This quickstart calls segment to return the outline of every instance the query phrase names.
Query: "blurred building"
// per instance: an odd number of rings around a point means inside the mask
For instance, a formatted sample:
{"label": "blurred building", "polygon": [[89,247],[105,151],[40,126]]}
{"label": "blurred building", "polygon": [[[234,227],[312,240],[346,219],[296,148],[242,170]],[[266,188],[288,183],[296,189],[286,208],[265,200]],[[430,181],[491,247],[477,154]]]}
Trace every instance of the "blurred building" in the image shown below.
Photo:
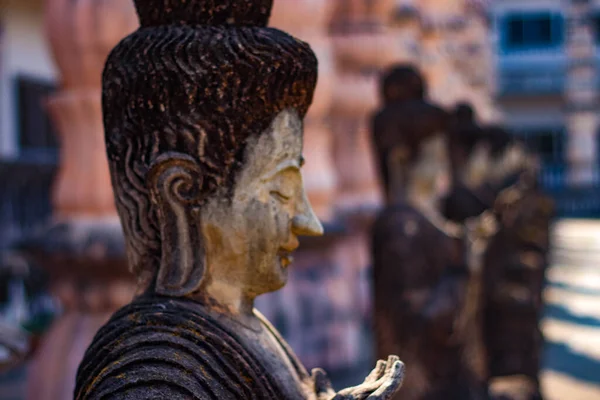
{"label": "blurred building", "polygon": [[491,35],[493,45],[496,81],[494,97],[503,117],[503,121],[541,154],[544,166],[541,176],[542,185],[556,197],[560,215],[569,216],[600,217],[600,203],[598,161],[598,134],[600,121],[597,117],[598,105],[597,95],[599,86],[598,71],[600,64],[600,1],[592,0],[581,1],[577,0],[505,0],[486,2],[492,24]]}
{"label": "blurred building", "polygon": [[[56,138],[42,99],[55,90],[56,71],[44,36],[43,21],[43,0],[5,0],[0,2],[0,252],[27,231],[43,224],[51,212],[50,189],[56,170],[58,155]],[[22,367],[0,376],[0,399],[21,399],[26,390],[27,368]]]}
{"label": "blurred building", "polygon": [[43,223],[51,211],[50,200],[50,188],[58,158],[58,148],[56,136],[44,104],[44,99],[56,90],[56,71],[45,36],[43,20],[43,0],[5,0],[0,3],[0,208],[0,249],[22,235],[23,231]]}

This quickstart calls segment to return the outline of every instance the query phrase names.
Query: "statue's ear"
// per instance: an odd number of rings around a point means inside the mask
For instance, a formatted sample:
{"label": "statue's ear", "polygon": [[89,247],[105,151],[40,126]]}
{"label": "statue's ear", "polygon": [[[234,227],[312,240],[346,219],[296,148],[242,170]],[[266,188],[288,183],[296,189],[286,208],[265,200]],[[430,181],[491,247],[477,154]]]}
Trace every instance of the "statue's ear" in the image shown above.
{"label": "statue's ear", "polygon": [[201,226],[200,206],[203,180],[200,165],[191,157],[182,153],[170,152],[161,155],[151,165],[146,178],[153,204],[157,211],[162,244],[160,267],[156,278],[155,291],[159,294],[171,296],[184,296],[196,291],[199,287],[204,274],[205,264],[205,249]]}

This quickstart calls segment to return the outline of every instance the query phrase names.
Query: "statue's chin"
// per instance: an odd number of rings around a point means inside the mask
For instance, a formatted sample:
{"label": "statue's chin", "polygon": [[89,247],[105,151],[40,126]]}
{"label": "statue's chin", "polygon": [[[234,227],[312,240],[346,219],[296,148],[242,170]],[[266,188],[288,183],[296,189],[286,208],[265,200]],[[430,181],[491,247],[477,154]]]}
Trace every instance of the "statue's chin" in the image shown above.
{"label": "statue's chin", "polygon": [[263,294],[276,291],[282,289],[286,284],[288,280],[288,270],[290,266],[283,263],[279,259],[274,263],[273,267],[267,276],[262,277],[259,290],[256,291],[260,294]]}

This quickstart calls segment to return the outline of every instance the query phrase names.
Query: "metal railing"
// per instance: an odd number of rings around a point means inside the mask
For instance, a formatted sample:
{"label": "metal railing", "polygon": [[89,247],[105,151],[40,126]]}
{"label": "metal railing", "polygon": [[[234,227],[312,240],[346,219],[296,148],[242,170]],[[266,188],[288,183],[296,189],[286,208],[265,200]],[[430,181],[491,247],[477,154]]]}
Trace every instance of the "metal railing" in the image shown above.
{"label": "metal railing", "polygon": [[510,67],[498,66],[497,77],[496,92],[498,96],[546,95],[559,95],[564,92],[566,86],[565,69],[559,65],[525,65],[518,67]]}

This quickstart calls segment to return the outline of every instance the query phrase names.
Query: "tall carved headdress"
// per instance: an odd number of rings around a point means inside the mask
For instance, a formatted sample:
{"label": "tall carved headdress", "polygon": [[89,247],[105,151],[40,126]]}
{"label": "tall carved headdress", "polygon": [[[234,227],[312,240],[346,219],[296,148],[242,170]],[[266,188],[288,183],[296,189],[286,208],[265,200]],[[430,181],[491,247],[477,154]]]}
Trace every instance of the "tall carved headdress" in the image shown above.
{"label": "tall carved headdress", "polygon": [[[182,233],[166,222],[177,218],[173,209],[161,206],[175,198],[182,206],[180,212],[187,213],[187,220],[199,224],[198,211],[210,196],[218,191],[231,192],[238,171],[243,164],[244,150],[249,139],[266,131],[276,115],[286,109],[293,109],[303,118],[311,102],[317,79],[317,60],[308,45],[278,30],[266,27],[273,0],[134,0],[141,24],[140,28],[117,45],[108,58],[103,76],[103,107],[107,150],[117,206],[126,237],[130,265],[134,272],[153,285],[159,294],[186,295],[197,289],[203,274],[203,265],[190,265],[180,262],[184,267],[177,270],[162,270],[160,261],[181,259],[202,260],[204,251],[199,226],[191,226],[186,232],[198,253],[190,256],[173,247],[173,237]],[[165,193],[154,190],[158,182],[171,189]]]}

